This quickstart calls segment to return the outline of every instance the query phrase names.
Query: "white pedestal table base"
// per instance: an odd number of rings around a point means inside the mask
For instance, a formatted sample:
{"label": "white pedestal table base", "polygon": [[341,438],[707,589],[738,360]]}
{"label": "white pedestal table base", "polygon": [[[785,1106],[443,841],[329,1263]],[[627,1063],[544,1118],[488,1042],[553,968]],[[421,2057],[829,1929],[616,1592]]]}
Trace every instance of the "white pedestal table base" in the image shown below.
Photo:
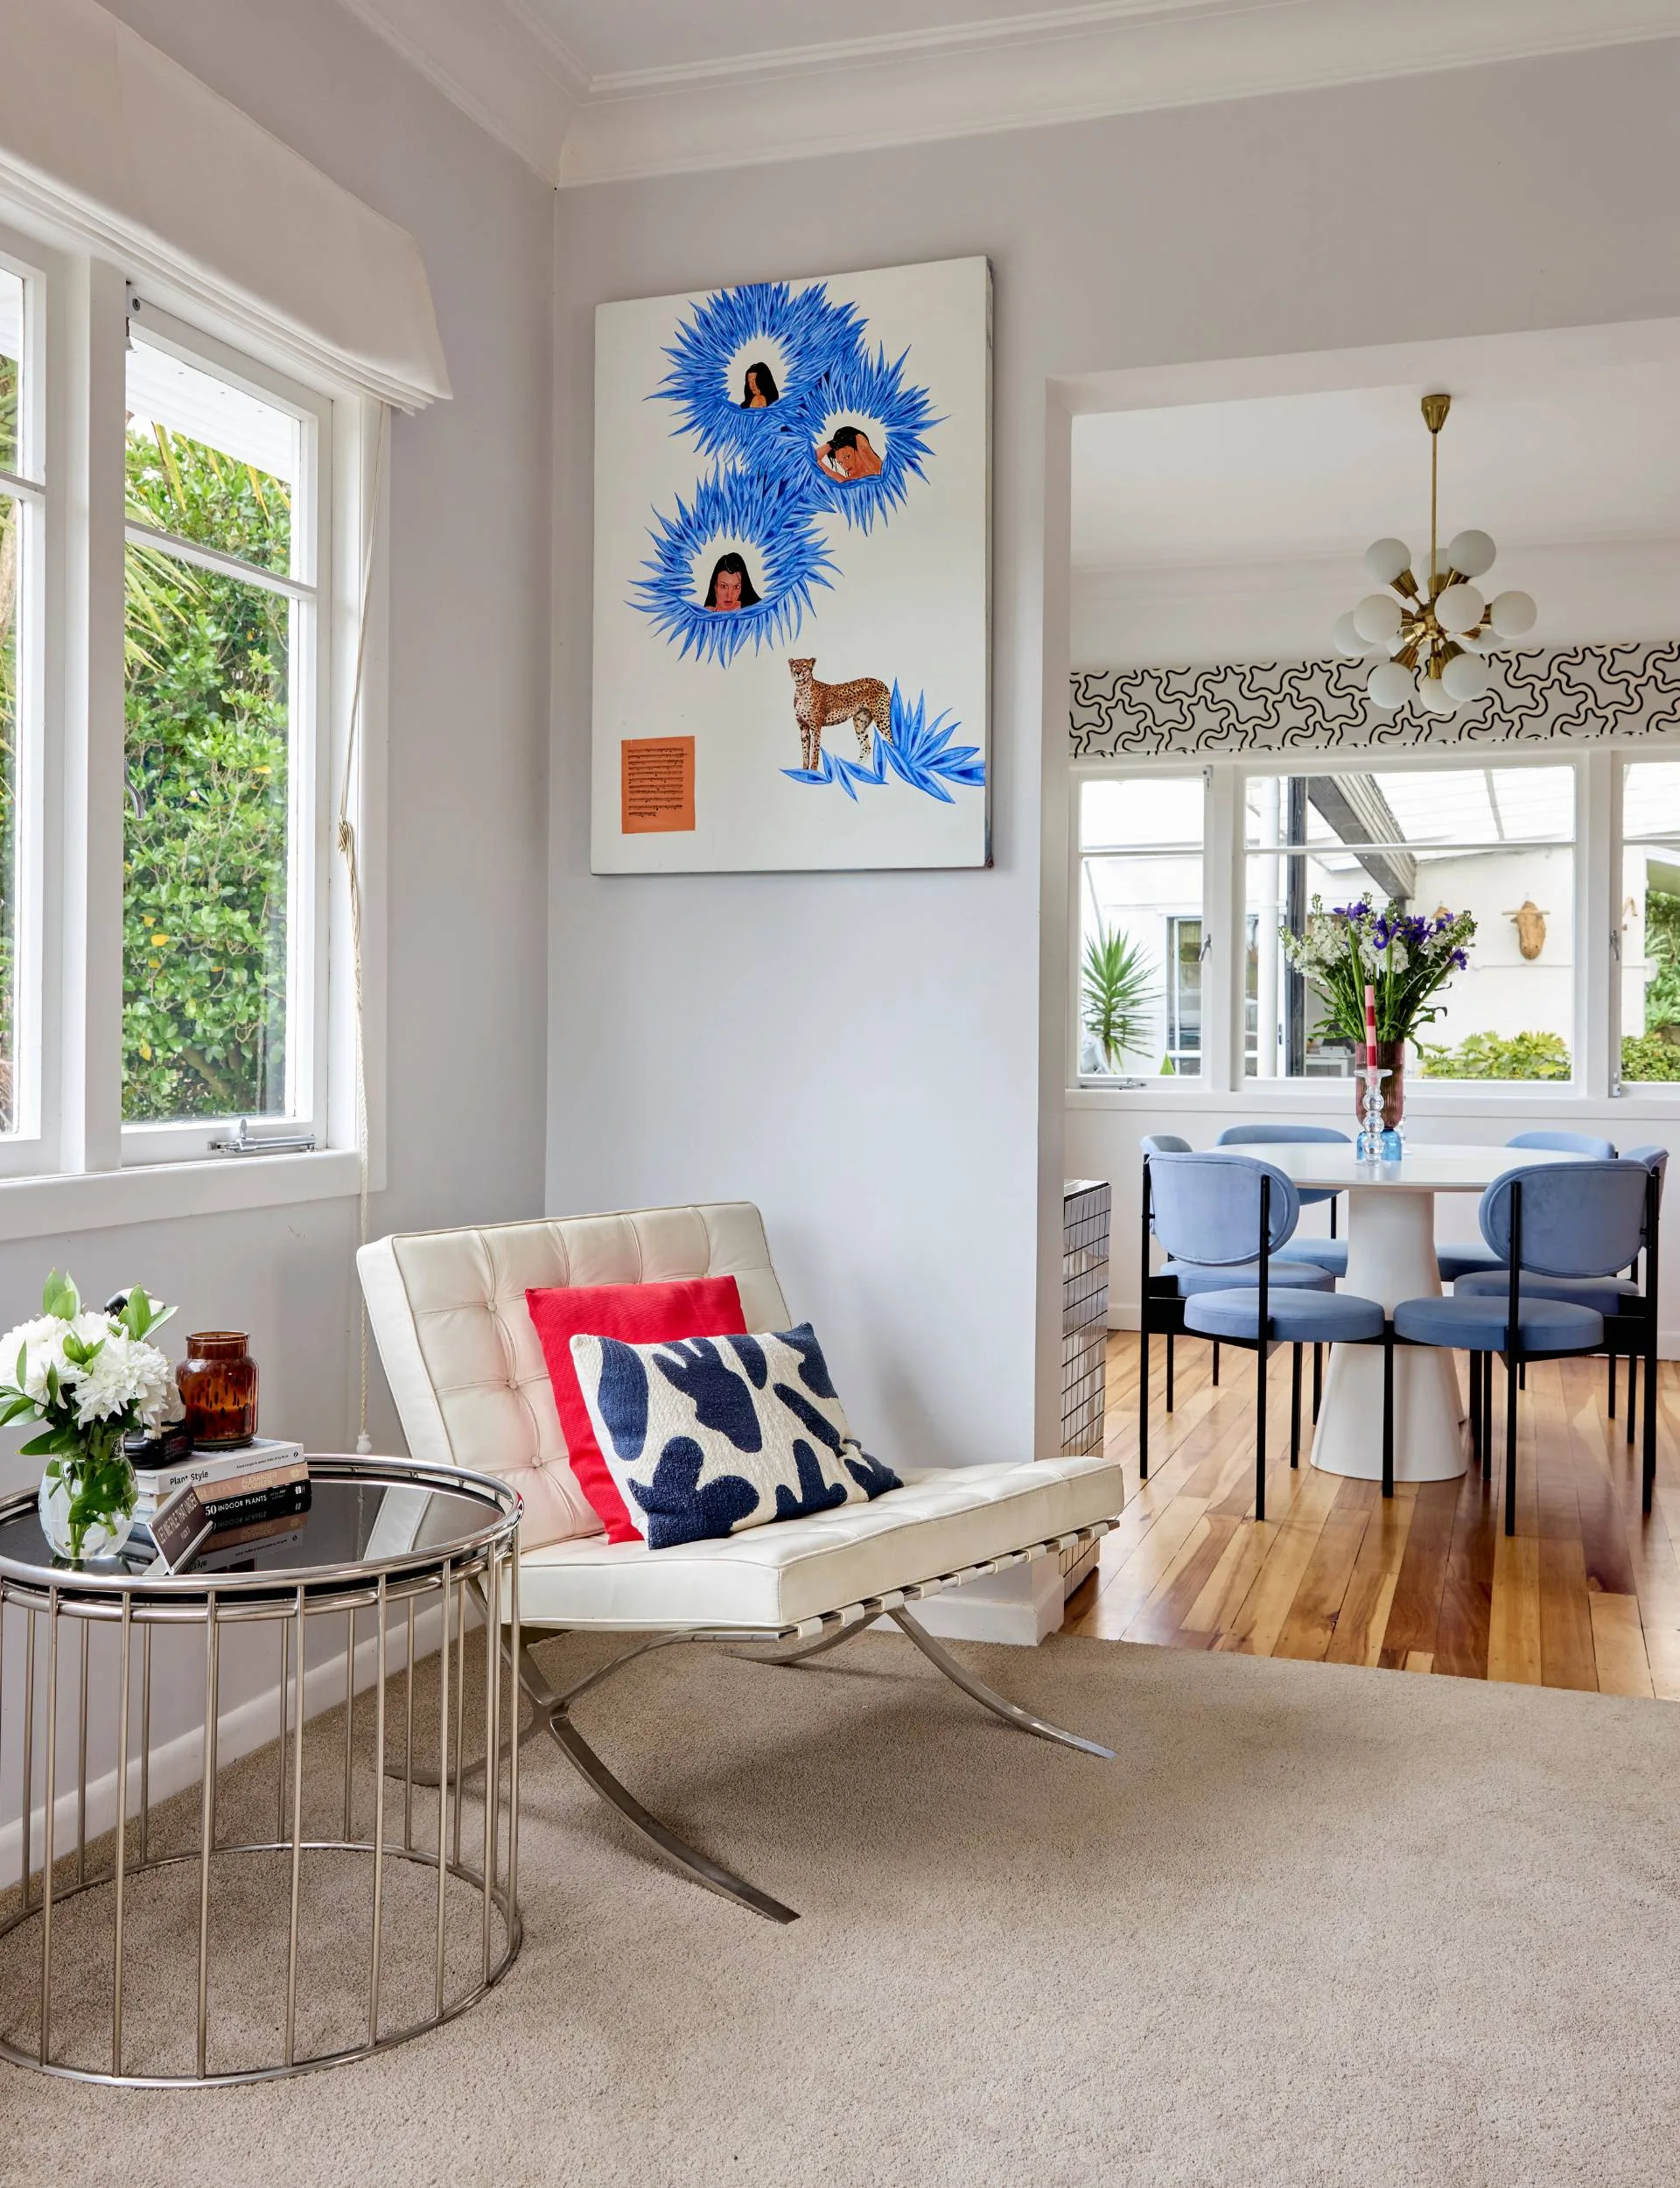
{"label": "white pedestal table base", "polygon": [[[1348,1193],[1348,1267],[1341,1289],[1379,1302],[1390,1312],[1403,1300],[1441,1294],[1434,1238],[1434,1193],[1353,1186]],[[1462,1409],[1452,1353],[1431,1348],[1396,1348],[1395,1355],[1395,1479],[1404,1482],[1446,1480],[1463,1475],[1466,1463],[1460,1432]],[[1331,1352],[1311,1455],[1312,1465],[1322,1470],[1355,1479],[1382,1479],[1382,1355],[1378,1347],[1335,1346]]]}

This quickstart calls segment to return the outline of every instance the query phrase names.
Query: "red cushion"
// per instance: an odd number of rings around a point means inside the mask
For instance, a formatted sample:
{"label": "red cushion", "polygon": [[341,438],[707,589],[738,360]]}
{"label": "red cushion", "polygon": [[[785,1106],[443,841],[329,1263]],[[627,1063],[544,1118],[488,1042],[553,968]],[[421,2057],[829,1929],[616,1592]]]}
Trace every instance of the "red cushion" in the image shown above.
{"label": "red cushion", "polygon": [[686,1338],[747,1333],[736,1279],[724,1276],[680,1281],[527,1289],[528,1305],[542,1348],[574,1476],[614,1543],[644,1539],[632,1521],[598,1448],[571,1356],[569,1341],[574,1335],[608,1336],[635,1343],[654,1343]]}

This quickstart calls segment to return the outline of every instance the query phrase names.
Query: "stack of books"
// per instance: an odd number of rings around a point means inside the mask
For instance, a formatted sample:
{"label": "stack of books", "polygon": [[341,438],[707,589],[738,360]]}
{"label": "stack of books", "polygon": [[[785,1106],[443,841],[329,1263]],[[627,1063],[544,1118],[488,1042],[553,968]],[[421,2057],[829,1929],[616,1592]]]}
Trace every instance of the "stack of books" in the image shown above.
{"label": "stack of books", "polygon": [[307,1462],[300,1443],[259,1438],[234,1451],[192,1450],[151,1467],[136,1463],[136,1499],[134,1518],[136,1528],[144,1528],[176,1570],[198,1551],[228,1551],[291,1530],[310,1506],[311,1489]]}

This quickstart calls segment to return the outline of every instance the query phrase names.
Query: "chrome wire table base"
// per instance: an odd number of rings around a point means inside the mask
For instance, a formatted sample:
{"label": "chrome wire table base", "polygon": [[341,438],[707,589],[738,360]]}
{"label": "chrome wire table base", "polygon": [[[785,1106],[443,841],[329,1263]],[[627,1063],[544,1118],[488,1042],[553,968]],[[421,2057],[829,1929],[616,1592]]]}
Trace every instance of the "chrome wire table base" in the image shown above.
{"label": "chrome wire table base", "polygon": [[[469,1648],[470,1629],[518,1637],[517,1501],[498,1483],[400,1462],[315,1462],[311,1517],[284,1546],[262,1545],[244,1568],[156,1578],[116,1563],[53,1567],[16,1498],[0,1506],[0,1754],[22,1785],[20,1877],[0,1928],[0,2058],[53,2074],[126,2086],[201,2086],[279,2078],[380,2052],[464,2013],[502,1978],[518,1953],[518,1746],[505,1736],[518,1699],[497,1645]],[[271,1710],[272,1760],[224,1757],[223,1671],[236,1655],[242,1686],[267,1693],[241,1712],[241,1749],[252,1750],[251,1708]],[[154,1755],[180,1756],[182,1736],[153,1746],[160,1722],[176,1727],[190,1694],[196,1702],[197,1784],[153,1788]],[[429,1789],[416,1767],[416,1742],[438,1764]]]}

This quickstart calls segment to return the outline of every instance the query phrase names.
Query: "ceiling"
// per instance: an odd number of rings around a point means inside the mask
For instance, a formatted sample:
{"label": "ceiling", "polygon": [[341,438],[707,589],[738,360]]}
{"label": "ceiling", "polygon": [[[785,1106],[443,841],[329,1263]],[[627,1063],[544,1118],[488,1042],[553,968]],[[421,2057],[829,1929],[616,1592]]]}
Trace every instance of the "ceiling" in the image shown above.
{"label": "ceiling", "polygon": [[733,8],[700,0],[343,0],[478,122],[559,186],[765,163],[972,135],[1680,35],[1680,0],[1410,0],[1402,38],[1388,0],[852,0],[844,11],[812,0],[752,0]]}
{"label": "ceiling", "polygon": [[1500,551],[1482,589],[1527,589],[1541,605],[1536,644],[1655,641],[1680,635],[1680,355],[1564,368],[1546,336],[1514,340],[1431,382],[1089,415],[1074,420],[1071,655],[1081,670],[1304,659],[1325,654],[1334,619],[1372,588],[1360,558],[1373,538],[1398,534],[1421,556],[1428,551],[1429,438],[1418,410],[1425,387],[1448,387],[1454,403],[1440,439],[1440,543],[1469,526],[1490,532]]}
{"label": "ceiling", "polygon": [[[1417,547],[1428,540],[1429,437],[1419,413],[1421,387],[1375,388],[1085,417],[1074,420],[1073,557],[1076,567],[1152,570],[1165,564],[1225,564],[1360,553],[1376,536],[1397,533]],[[1556,375],[1489,374],[1452,386],[1452,408],[1440,438],[1440,538],[1473,524],[1505,546],[1652,539],[1680,532],[1680,363],[1644,362]]]}

